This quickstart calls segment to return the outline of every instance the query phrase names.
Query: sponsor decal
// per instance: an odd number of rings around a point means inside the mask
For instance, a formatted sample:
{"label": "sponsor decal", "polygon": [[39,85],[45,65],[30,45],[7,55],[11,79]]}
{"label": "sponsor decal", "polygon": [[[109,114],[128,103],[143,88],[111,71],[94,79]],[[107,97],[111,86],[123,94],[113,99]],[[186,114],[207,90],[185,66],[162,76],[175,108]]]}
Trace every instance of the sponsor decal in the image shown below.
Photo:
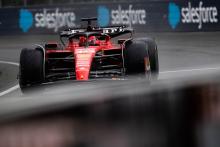
{"label": "sponsor decal", "polygon": [[203,28],[203,24],[213,24],[218,23],[218,11],[217,7],[213,6],[205,6],[202,1],[200,1],[198,7],[192,6],[191,2],[188,2],[188,6],[186,7],[181,7],[174,3],[170,3],[168,7],[169,11],[168,9],[169,14],[168,15],[168,19],[170,26],[174,29],[177,27],[180,22],[183,24],[196,24],[198,27],[198,29],[202,29]]}
{"label": "sponsor decal", "polygon": [[91,54],[77,54],[77,57],[81,59],[82,60],[87,59],[91,57]]}
{"label": "sponsor decal", "polygon": [[170,3],[169,6],[169,11],[168,18],[170,26],[174,29],[176,28],[176,27],[180,22],[180,10],[179,6],[178,6],[174,3]]}
{"label": "sponsor decal", "polygon": [[35,13],[30,11],[31,10],[22,9],[20,10],[19,25],[23,32],[28,32],[30,28],[34,26],[36,28],[42,28],[51,29],[55,32],[57,32],[60,28],[65,27],[65,26],[70,28],[72,27],[76,27],[75,23],[76,19],[76,16],[74,12],[70,11],[65,12],[61,12],[59,8],[58,8],[51,10],[45,9],[41,9],[40,13],[39,11]]}
{"label": "sponsor decal", "polygon": [[212,6],[208,7],[203,7],[203,3],[201,0],[199,3],[199,7],[192,7],[191,3],[189,1],[188,3],[188,7],[182,8],[181,12],[182,14],[182,22],[185,23],[193,23],[198,24],[198,29],[202,29],[203,22],[204,23],[218,23],[218,17],[217,19],[218,13],[217,7]]}
{"label": "sponsor decal", "polygon": [[115,9],[110,9],[105,6],[99,6],[98,9],[98,22],[100,26],[106,26],[110,24],[110,23],[113,25],[145,25],[146,23],[146,10],[144,9],[135,9],[131,3],[127,9],[123,9],[121,5],[117,5],[119,6]]}
{"label": "sponsor decal", "polygon": [[53,29],[55,33],[56,32],[61,28],[65,26],[70,27],[70,28],[73,27],[77,26],[75,24],[76,17],[74,12],[60,12],[59,8],[58,8],[54,10],[56,11],[48,11],[47,9],[43,9],[43,11],[35,14],[35,27],[38,28],[42,28]]}
{"label": "sponsor decal", "polygon": [[85,48],[83,49],[77,49],[75,52],[75,54],[84,54],[95,53],[95,48],[88,48],[90,49]]}
{"label": "sponsor decal", "polygon": [[23,32],[28,32],[28,30],[32,27],[34,19],[33,21],[33,14],[29,11],[25,9],[21,9],[20,11],[19,18],[19,26]]}
{"label": "sponsor decal", "polygon": [[98,9],[98,22],[99,26],[104,27],[108,25],[109,25],[110,19],[109,15],[110,16],[109,8],[108,10],[105,6],[99,6]]}
{"label": "sponsor decal", "polygon": [[92,54],[88,54],[80,53],[81,54],[76,54],[76,67],[83,67],[81,66],[85,67],[89,67],[91,63],[89,62],[91,62]]}

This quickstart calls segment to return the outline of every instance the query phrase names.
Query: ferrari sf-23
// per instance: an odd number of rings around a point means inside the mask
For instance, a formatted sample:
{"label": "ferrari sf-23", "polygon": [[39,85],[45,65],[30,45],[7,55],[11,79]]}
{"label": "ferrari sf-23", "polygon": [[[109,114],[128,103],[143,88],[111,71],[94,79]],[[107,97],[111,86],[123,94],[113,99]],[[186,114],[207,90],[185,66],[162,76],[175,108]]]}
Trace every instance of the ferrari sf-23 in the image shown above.
{"label": "ferrari sf-23", "polygon": [[[88,81],[86,80],[101,78],[106,79],[129,79],[129,77],[135,77],[148,78],[157,77],[159,71],[157,46],[154,40],[150,38],[133,38],[133,30],[129,27],[123,26],[93,27],[92,22],[97,20],[97,18],[82,18],[82,21],[85,21],[89,24],[84,28],[68,29],[60,32],[61,43],[47,43],[43,45],[37,45],[35,49],[22,49],[20,56],[19,79],[19,83],[22,90],[33,85],[45,83],[53,81],[63,80],[67,80]],[[129,36],[126,38],[119,38],[125,35]]]}

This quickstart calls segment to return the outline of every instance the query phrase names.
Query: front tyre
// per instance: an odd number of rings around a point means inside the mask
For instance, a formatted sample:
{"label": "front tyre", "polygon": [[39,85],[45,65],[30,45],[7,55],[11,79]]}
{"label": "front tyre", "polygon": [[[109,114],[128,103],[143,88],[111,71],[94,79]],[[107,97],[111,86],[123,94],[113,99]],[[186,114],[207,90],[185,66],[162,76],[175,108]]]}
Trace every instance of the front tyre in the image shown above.
{"label": "front tyre", "polygon": [[146,38],[142,39],[138,39],[128,40],[130,41],[126,42],[124,52],[124,63],[126,71],[126,75],[131,76],[129,75],[137,76],[143,78],[143,77],[153,79],[157,78],[159,71],[158,55],[156,43],[151,39]]}
{"label": "front tyre", "polygon": [[146,40],[146,41],[148,48],[148,52],[150,64],[151,72],[151,76],[153,79],[157,79],[158,77],[159,72],[159,68],[158,53],[157,46],[155,41],[150,39]]}
{"label": "front tyre", "polygon": [[42,51],[38,50],[26,49],[22,49],[21,53],[20,54],[20,58],[19,75],[19,84],[22,91],[23,91],[32,85],[39,84],[43,82],[44,78],[44,71],[43,69],[44,59]]}

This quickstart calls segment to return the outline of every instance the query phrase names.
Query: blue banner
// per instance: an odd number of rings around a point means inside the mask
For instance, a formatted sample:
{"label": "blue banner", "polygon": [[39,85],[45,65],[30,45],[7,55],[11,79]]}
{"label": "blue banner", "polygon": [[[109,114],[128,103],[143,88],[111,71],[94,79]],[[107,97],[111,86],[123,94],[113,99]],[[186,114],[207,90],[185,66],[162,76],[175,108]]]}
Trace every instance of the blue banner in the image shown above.
{"label": "blue banner", "polygon": [[113,3],[85,4],[80,4],[64,6],[49,6],[41,7],[19,8],[8,8],[0,9],[0,34],[51,34],[56,33],[66,28],[70,28],[81,27],[80,19],[83,17],[98,17],[97,25],[104,27],[110,25],[127,25],[133,27],[138,32],[172,32],[179,31],[177,32],[194,31],[220,31],[220,2],[204,0],[188,1],[189,0],[181,1],[176,1],[167,2],[163,1],[148,2],[130,3]]}

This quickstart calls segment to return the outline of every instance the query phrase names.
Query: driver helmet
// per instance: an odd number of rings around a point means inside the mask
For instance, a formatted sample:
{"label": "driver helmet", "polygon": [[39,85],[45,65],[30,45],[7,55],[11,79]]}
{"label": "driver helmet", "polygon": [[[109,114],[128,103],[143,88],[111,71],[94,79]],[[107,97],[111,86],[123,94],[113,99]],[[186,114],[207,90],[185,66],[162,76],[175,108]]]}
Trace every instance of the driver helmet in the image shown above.
{"label": "driver helmet", "polygon": [[81,46],[85,45],[86,41],[86,38],[83,36],[79,38],[79,46]]}
{"label": "driver helmet", "polygon": [[98,39],[94,36],[90,36],[88,40],[91,45],[95,45],[97,40]]}

